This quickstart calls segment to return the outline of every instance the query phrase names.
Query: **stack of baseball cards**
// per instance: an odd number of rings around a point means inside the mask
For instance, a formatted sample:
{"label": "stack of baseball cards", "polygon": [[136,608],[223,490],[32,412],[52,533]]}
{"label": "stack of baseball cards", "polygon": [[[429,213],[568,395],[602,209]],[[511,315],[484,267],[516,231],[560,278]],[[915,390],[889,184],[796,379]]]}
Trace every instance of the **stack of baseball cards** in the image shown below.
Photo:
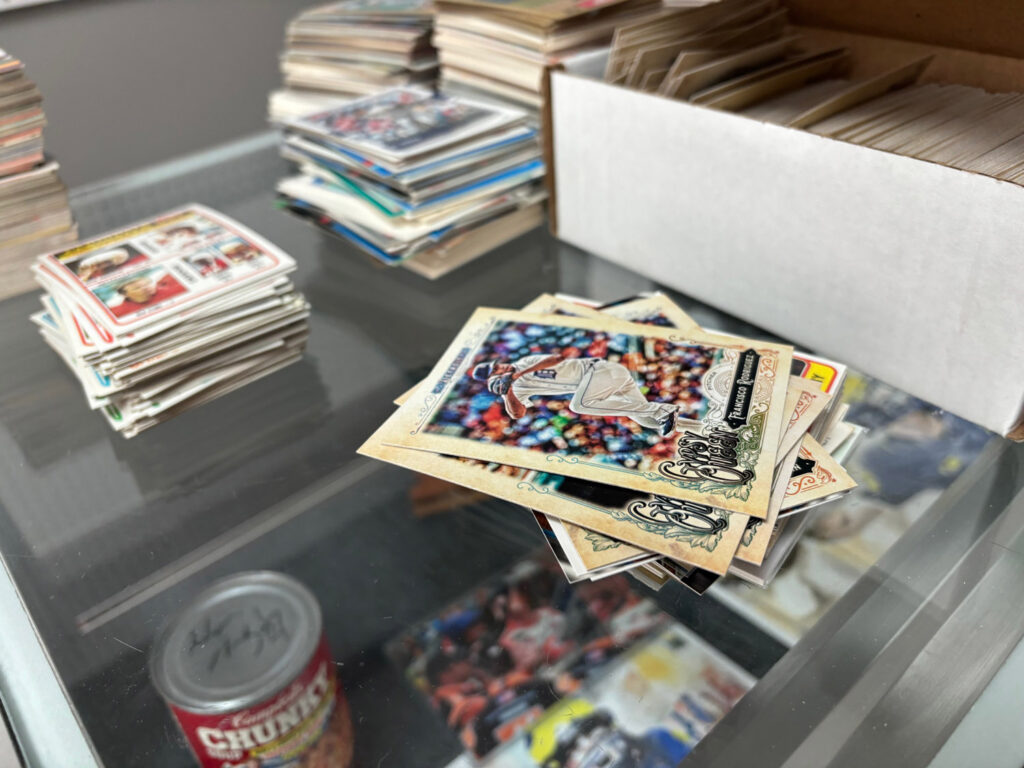
{"label": "stack of baseball cards", "polygon": [[849,492],[856,484],[836,458],[855,432],[843,422],[844,409],[838,398],[845,374],[844,366],[795,351],[790,346],[705,331],[664,295],[654,294],[598,308],[545,294],[520,311],[478,308],[426,380],[399,399],[399,409],[360,447],[362,453],[531,508],[565,574],[572,581],[601,578],[626,570],[655,589],[673,579],[702,594],[719,577],[731,575],[762,586],[769,583],[802,532],[809,509]]}
{"label": "stack of baseball cards", "polygon": [[45,121],[42,109],[42,97],[34,82],[26,76],[24,63],[0,49],[0,174],[8,175],[25,171],[41,163],[43,159],[43,129]]}
{"label": "stack of baseball cards", "polygon": [[430,41],[433,18],[429,0],[344,0],[305,10],[289,24],[280,64],[285,87],[271,95],[269,109],[272,123],[298,117],[355,97],[366,95],[391,87],[413,84],[432,85],[437,74],[437,54]]}
{"label": "stack of baseball cards", "polygon": [[43,290],[43,310],[31,316],[46,341],[79,379],[90,407],[102,413],[111,426],[127,438],[299,360],[307,339],[309,307],[288,278],[296,265],[289,256],[230,217],[194,204],[40,257],[32,269]]}
{"label": "stack of baseball cards", "polygon": [[46,160],[43,151],[43,129],[46,122],[42,107],[42,97],[34,82],[26,76],[24,63],[0,49],[0,298],[23,292],[33,287],[27,266],[35,255],[76,240],[77,233],[68,204],[67,192],[58,175],[58,163]]}
{"label": "stack of baseball cards", "polygon": [[434,40],[440,56],[442,85],[446,90],[486,95],[535,110],[542,105],[542,87],[546,69],[557,64],[565,57],[607,44],[617,26],[658,12],[659,4],[650,0],[609,0],[597,3],[572,0],[438,0]]}
{"label": "stack of baseball cards", "polygon": [[277,184],[281,205],[362,249],[383,264],[404,266],[433,279],[540,224],[543,220],[544,178],[545,167],[536,131],[527,125],[525,112],[415,88],[397,88],[288,122],[281,154],[298,164],[300,173]]}

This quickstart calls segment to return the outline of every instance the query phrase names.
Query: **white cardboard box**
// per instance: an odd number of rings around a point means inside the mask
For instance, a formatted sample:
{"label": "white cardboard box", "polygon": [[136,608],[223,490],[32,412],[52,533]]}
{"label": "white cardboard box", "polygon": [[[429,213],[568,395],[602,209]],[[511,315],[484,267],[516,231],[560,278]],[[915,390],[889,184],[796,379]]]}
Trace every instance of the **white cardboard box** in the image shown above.
{"label": "white cardboard box", "polygon": [[560,238],[750,321],[823,355],[830,356],[1005,436],[1019,423],[1024,396],[1024,189],[1014,184],[600,82],[604,56],[592,55],[566,63],[565,71],[551,74],[550,92],[555,198],[553,227]]}

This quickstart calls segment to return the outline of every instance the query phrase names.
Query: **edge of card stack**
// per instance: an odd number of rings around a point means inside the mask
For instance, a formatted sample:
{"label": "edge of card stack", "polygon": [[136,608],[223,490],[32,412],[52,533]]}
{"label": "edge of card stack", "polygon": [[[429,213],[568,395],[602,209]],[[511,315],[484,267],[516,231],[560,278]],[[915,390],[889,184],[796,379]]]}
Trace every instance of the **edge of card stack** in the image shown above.
{"label": "edge of card stack", "polygon": [[277,187],[282,206],[354,245],[386,265],[401,265],[429,278],[437,277],[542,224],[545,167],[537,131],[528,125],[525,111],[405,86],[353,101],[326,111],[287,121],[282,146],[282,156],[297,163],[301,174],[282,180]]}
{"label": "edge of card stack", "polygon": [[296,262],[273,245],[224,214],[193,204],[37,258],[31,270],[42,289],[42,310],[31,317],[44,339],[78,378],[91,408],[102,412],[111,427],[127,438],[300,360],[308,337],[309,305],[289,279]]}
{"label": "edge of card stack", "polygon": [[27,268],[31,258],[40,253],[77,239],[77,229],[69,207],[67,191],[58,174],[59,165],[44,155],[43,130],[46,124],[41,95],[35,83],[27,76],[24,63],[0,49],[0,299],[32,289],[33,284]]}
{"label": "edge of card stack", "polygon": [[597,4],[580,4],[558,0],[541,4],[526,2],[495,3],[482,0],[440,0],[435,3],[437,9],[433,42],[438,51],[441,68],[441,84],[447,91],[482,98],[496,98],[538,112],[542,104],[542,89],[545,72],[565,57],[608,44],[617,25],[656,13],[659,5],[651,0],[618,0]]}

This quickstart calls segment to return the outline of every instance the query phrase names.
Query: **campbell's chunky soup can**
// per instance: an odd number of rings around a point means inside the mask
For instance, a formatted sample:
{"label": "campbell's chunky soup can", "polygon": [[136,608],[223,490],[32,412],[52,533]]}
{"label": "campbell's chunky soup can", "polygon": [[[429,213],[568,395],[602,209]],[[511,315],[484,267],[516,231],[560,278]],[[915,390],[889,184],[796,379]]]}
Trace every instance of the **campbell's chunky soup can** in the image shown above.
{"label": "campbell's chunky soup can", "polygon": [[216,582],[194,599],[157,639],[151,658],[151,677],[177,719],[202,768],[347,768],[352,760],[352,727],[347,702],[338,683],[324,632],[320,608],[313,594],[302,583],[282,574],[267,571],[244,573]]}

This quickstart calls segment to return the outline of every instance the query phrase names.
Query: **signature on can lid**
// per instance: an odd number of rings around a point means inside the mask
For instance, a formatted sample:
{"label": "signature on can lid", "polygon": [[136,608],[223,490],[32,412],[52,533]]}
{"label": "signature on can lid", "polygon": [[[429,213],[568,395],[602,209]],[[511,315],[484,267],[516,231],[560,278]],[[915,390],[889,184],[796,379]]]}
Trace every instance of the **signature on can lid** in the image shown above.
{"label": "signature on can lid", "polygon": [[322,630],[321,612],[314,595],[297,580],[277,572],[261,571],[242,573],[216,582],[198,595],[169,625],[154,644],[150,664],[154,684],[167,701],[178,708],[201,713],[231,712],[254,705],[272,696],[290,684],[309,662],[320,641]]}

